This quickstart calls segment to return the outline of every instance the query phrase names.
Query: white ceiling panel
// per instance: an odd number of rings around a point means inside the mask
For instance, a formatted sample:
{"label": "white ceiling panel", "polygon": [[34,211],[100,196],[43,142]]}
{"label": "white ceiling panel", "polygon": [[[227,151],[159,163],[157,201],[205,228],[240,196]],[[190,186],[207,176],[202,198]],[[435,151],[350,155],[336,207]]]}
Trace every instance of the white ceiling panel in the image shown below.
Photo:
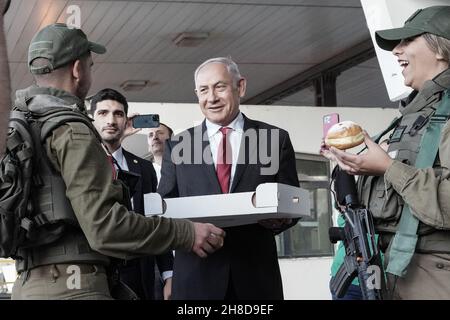
{"label": "white ceiling panel", "polygon": [[[296,75],[341,53],[370,37],[359,0],[196,0],[134,1],[106,0],[13,0],[5,20],[13,90],[31,85],[32,79],[27,70],[27,48],[34,34],[43,27],[53,22],[65,22],[69,16],[66,9],[73,4],[79,6],[81,11],[81,27],[90,40],[103,44],[107,47],[107,53],[99,56],[94,55],[94,71],[92,92],[107,87],[119,88],[120,84],[128,80],[147,80],[156,84],[140,91],[124,92],[130,101],[167,102],[194,102],[192,71],[204,60],[216,56],[230,56],[239,64],[242,73],[248,80],[247,97],[255,96]],[[373,59],[341,74],[337,87],[339,103],[362,106],[373,106],[379,101],[388,105],[386,92],[377,61]],[[207,32],[210,36],[197,47],[177,47],[172,40],[181,32]],[[283,99],[279,104],[294,104],[312,101],[310,89]]]}

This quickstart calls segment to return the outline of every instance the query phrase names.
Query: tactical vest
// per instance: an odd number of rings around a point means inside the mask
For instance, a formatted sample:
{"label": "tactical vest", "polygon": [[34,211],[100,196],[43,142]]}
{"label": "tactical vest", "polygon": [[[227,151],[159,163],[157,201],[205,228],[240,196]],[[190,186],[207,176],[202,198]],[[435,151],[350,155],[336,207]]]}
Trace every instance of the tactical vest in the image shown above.
{"label": "tactical vest", "polygon": [[[404,203],[402,197],[398,195],[390,183],[384,180],[384,176],[361,176],[358,180],[358,191],[361,200],[365,206],[369,208],[374,218],[375,228],[380,235],[380,241],[381,249],[385,252],[397,229]],[[434,112],[433,103],[429,105],[417,112],[404,115],[399,123],[389,137],[389,144],[388,153],[394,159],[409,165],[414,165],[416,159],[420,148],[420,143],[429,121]],[[420,223],[418,230],[419,238],[416,249],[417,252],[428,253],[432,252],[441,253],[450,253],[450,232],[438,230],[430,226]],[[440,162],[438,156],[433,167],[438,174],[440,168]]]}
{"label": "tactical vest", "polygon": [[[75,215],[69,200],[65,195],[66,187],[61,174],[54,169],[47,155],[46,142],[52,131],[65,123],[77,121],[85,123],[95,134],[97,133],[89,118],[77,111],[75,107],[67,106],[62,99],[48,95],[39,95],[39,105],[34,104],[28,105],[30,100],[23,100],[14,107],[22,111],[27,110],[40,115],[44,122],[40,131],[40,136],[33,137],[37,152],[36,156],[38,161],[35,163],[38,174],[34,175],[34,186],[32,190],[33,209],[35,213],[32,223],[37,224],[36,233],[32,234],[28,246],[20,247],[16,261],[16,268],[19,272],[43,265],[61,263],[91,263],[109,265],[109,258],[96,252],[91,249]],[[74,115],[73,119],[67,116],[52,116],[46,121],[45,114],[50,108],[73,111]]]}

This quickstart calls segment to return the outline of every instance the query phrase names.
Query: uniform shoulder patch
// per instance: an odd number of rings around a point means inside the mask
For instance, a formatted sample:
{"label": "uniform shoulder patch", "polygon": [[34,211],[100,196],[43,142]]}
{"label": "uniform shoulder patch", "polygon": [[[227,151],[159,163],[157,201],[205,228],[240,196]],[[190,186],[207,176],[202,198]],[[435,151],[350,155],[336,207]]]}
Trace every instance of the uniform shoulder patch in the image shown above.
{"label": "uniform shoulder patch", "polygon": [[66,124],[70,127],[72,133],[72,137],[75,139],[85,139],[91,136],[92,134],[90,128],[83,123],[79,122],[71,122]]}

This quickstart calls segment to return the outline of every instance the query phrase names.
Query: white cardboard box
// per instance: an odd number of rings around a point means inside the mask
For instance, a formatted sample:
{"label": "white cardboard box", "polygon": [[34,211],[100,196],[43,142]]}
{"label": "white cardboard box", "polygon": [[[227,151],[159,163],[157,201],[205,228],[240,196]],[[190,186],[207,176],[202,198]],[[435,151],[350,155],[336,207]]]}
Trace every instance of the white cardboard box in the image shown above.
{"label": "white cardboard box", "polygon": [[193,221],[200,222],[208,222],[220,227],[225,227],[242,225],[255,223],[259,220],[273,218],[299,218],[311,216],[309,193],[307,190],[283,184],[275,183],[265,183],[258,186],[255,192],[233,193],[201,196],[183,197],[163,200],[159,194],[155,193],[144,194],[145,216],[160,215],[170,218],[186,218]]}

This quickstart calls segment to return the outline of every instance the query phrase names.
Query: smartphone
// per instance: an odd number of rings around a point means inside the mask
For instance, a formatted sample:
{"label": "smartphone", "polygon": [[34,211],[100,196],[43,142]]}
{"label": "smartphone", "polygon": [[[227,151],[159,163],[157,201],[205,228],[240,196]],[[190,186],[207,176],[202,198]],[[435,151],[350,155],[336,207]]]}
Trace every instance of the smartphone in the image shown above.
{"label": "smartphone", "polygon": [[159,115],[157,114],[149,114],[145,115],[139,115],[135,116],[132,120],[132,124],[134,128],[154,128],[159,127],[160,123],[159,122]]}
{"label": "smartphone", "polygon": [[337,113],[331,113],[333,114],[328,114],[323,117],[323,138],[325,138],[327,134],[329,129],[335,124],[339,123],[339,114]]}

